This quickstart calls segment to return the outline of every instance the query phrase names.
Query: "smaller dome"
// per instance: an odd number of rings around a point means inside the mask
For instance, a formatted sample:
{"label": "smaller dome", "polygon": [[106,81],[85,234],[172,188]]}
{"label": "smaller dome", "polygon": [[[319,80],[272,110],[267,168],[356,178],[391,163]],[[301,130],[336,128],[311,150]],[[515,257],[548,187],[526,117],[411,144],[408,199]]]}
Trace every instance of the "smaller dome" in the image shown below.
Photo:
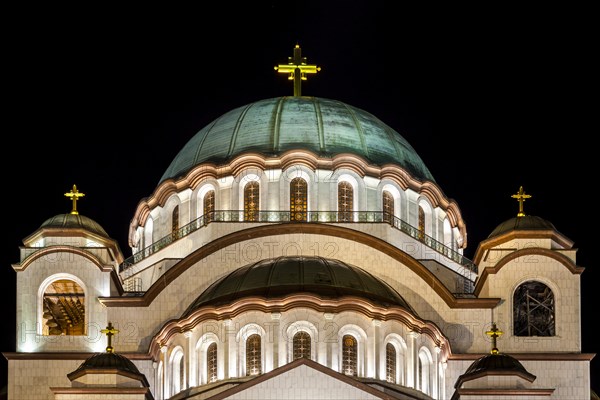
{"label": "smaller dome", "polygon": [[540,217],[536,216],[527,215],[520,217],[514,217],[505,221],[497,226],[488,237],[489,238],[495,237],[511,231],[524,231],[531,230],[529,231],[549,230],[556,231],[555,226],[550,222]]}
{"label": "smaller dome", "polygon": [[96,354],[87,359],[74,371],[68,374],[68,379],[73,380],[87,374],[104,373],[108,370],[113,371],[118,374],[128,376],[141,381],[145,383],[146,379],[145,376],[140,372],[133,362],[124,356],[113,352],[106,352]]}
{"label": "smaller dome", "polygon": [[324,298],[336,298],[344,296],[357,296],[384,306],[400,306],[416,315],[414,311],[398,292],[386,283],[362,269],[345,263],[339,260],[313,256],[284,256],[264,260],[241,267],[213,283],[193,302],[184,314],[185,317],[203,306],[226,304],[244,297],[255,296],[267,298],[280,298],[297,293],[312,293]]}
{"label": "smaller dome", "polygon": [[60,214],[46,220],[40,227],[40,229],[83,229],[103,237],[109,238],[109,236],[102,226],[90,218],[79,214],[70,214]]}
{"label": "smaller dome", "polygon": [[472,374],[484,371],[511,371],[524,373],[528,373],[521,363],[516,359],[510,355],[499,353],[501,354],[489,354],[480,358],[472,363],[465,373],[466,374]]}
{"label": "smaller dome", "polygon": [[532,383],[536,378],[536,376],[528,372],[518,360],[507,354],[500,353],[498,354],[489,354],[478,359],[473,362],[466,371],[465,373],[460,376],[455,385],[458,389],[465,381],[469,381],[481,377],[489,375],[512,375],[519,376]]}

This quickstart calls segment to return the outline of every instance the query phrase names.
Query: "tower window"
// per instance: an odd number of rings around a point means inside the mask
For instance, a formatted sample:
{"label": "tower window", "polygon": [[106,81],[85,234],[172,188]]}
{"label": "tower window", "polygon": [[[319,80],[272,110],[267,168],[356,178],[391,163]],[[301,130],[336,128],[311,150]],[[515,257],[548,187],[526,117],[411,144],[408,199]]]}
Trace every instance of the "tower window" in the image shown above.
{"label": "tower window", "polygon": [[514,336],[555,336],[555,303],[553,293],[549,287],[542,283],[537,281],[529,281],[520,285],[515,291],[513,304],[514,306]]}
{"label": "tower window", "polygon": [[43,335],[85,335],[85,297],[83,288],[74,281],[67,279],[60,279],[51,283],[46,289],[43,295]]}

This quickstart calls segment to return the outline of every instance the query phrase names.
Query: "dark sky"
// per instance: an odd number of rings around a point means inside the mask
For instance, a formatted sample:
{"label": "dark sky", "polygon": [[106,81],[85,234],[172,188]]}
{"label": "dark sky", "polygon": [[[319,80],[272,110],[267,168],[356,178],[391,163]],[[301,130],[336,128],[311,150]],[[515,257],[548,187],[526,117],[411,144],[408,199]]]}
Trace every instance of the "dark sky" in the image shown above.
{"label": "dark sky", "polygon": [[[3,44],[3,177],[4,237],[1,254],[2,297],[5,304],[2,351],[15,351],[15,274],[10,265],[19,261],[18,248],[24,239],[49,217],[70,211],[70,203],[63,195],[75,183],[86,195],[79,203],[79,212],[99,222],[130,256],[126,240],[128,227],[139,200],[151,194],[173,157],[197,131],[230,109],[261,99],[293,94],[291,83],[272,66],[286,62],[297,42],[310,62],[323,68],[303,84],[302,94],[337,99],[370,112],[403,135],[415,148],[446,195],[457,201],[467,225],[468,241],[467,256],[472,256],[478,244],[501,222],[516,215],[518,205],[510,196],[522,185],[533,197],[525,203],[525,212],[548,219],[578,247],[578,265],[582,266],[583,352],[597,353],[600,349],[591,332],[598,301],[594,293],[600,274],[592,263],[593,237],[586,234],[596,219],[591,136],[596,132],[597,76],[591,49],[592,23],[590,10],[540,8],[440,10],[407,8],[397,2],[365,1],[327,2],[327,6],[301,6],[299,11],[279,2],[251,2],[245,6],[223,4],[205,9],[72,9],[43,6],[36,11],[6,8],[4,15],[8,28]],[[6,383],[6,361],[0,357],[0,387]],[[592,375],[600,376],[600,360],[592,361]],[[600,393],[600,378],[592,386]]]}

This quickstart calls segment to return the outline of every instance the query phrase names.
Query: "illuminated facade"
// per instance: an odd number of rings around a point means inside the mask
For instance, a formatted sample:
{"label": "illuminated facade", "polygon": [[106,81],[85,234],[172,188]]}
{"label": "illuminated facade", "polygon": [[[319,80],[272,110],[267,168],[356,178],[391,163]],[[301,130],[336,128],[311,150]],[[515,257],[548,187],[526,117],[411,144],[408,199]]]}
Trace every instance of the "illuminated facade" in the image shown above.
{"label": "illuminated facade", "polygon": [[[520,214],[501,223],[479,247],[472,262],[461,255],[467,244],[467,230],[457,203],[446,197],[417,153],[400,134],[368,112],[335,100],[296,95],[258,101],[225,113],[195,135],[177,155],[153,192],[139,203],[130,224],[128,259],[99,224],[76,211],[77,197],[71,195],[74,213],[52,216],[24,241],[20,261],[12,266],[17,272],[17,352],[5,354],[9,361],[9,399],[125,399],[318,398],[334,392],[339,399],[437,399],[518,398],[587,399],[590,395],[589,356],[581,353],[580,267],[576,264],[574,244],[542,218]],[[116,353],[106,351],[102,331],[111,323],[118,331],[112,338]],[[498,342],[499,354],[490,354],[492,322],[503,332]]]}

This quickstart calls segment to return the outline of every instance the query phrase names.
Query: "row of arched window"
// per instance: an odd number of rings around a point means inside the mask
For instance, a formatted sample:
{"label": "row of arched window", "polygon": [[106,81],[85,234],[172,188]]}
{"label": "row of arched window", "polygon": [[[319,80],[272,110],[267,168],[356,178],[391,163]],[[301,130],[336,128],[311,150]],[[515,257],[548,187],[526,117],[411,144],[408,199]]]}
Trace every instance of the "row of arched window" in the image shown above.
{"label": "row of arched window", "polygon": [[[303,178],[297,177],[290,182],[290,200],[289,205],[291,221],[306,221],[308,216],[308,184]],[[338,183],[337,213],[338,211],[337,222],[344,222],[354,221],[355,202],[354,197],[354,189],[351,183],[346,181],[342,181]],[[243,219],[250,222],[259,220],[260,203],[259,199],[260,195],[259,182],[251,181],[244,186],[243,197]],[[215,190],[209,190],[203,195],[201,210],[204,217],[209,223],[215,208]],[[394,196],[388,191],[384,189],[382,201],[383,220],[390,223],[394,216]],[[174,206],[172,213],[172,232],[177,232],[179,228],[179,206]],[[425,232],[425,212],[419,205],[419,229]]]}
{"label": "row of arched window", "polygon": [[[158,369],[157,391],[160,399],[174,395],[186,388],[185,358],[183,351],[180,347],[171,357],[170,367],[171,371],[163,371],[162,361]],[[259,375],[264,372],[262,362],[262,339],[260,334],[252,334],[245,340],[245,376]],[[353,334],[344,334],[341,340],[342,347],[341,352],[341,366],[340,370],[343,374],[351,376],[358,376],[359,372],[358,361],[358,340]],[[218,381],[219,361],[218,352],[220,351],[217,341],[212,341],[202,353],[203,358],[198,364],[205,370],[200,372],[201,376],[200,383],[212,383]],[[386,346],[386,357],[385,362],[386,380],[391,383],[404,384],[404,355],[399,353],[395,345],[388,342]],[[308,332],[301,330],[292,335],[292,361],[301,358],[311,359],[312,349],[312,338]],[[418,360],[419,371],[417,378],[417,389],[428,392],[430,375],[433,371],[429,368],[433,360],[421,355]],[[168,372],[170,380],[161,375]],[[166,386],[170,389],[165,392]]]}

